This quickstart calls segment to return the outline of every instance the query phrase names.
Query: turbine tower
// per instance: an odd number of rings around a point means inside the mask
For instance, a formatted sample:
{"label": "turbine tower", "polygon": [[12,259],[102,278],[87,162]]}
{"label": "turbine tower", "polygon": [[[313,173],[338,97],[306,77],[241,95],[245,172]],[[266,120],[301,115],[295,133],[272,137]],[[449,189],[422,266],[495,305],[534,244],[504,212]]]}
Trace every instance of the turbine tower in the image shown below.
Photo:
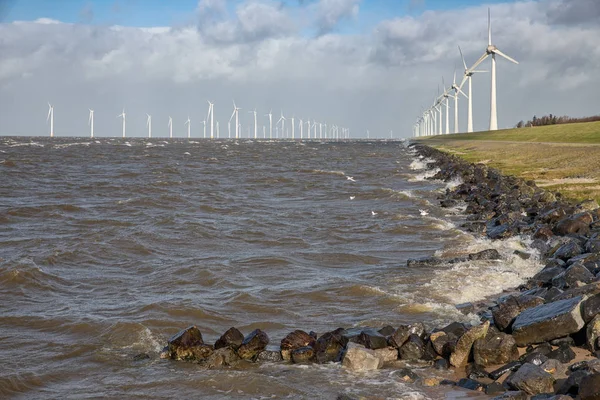
{"label": "turbine tower", "polygon": [[207,100],[207,101],[209,105],[207,116],[207,121],[210,117],[210,139],[213,139],[214,137],[214,104]]}
{"label": "turbine tower", "polygon": [[300,117],[299,119],[300,136],[301,141],[303,138],[303,121]]}
{"label": "turbine tower", "polygon": [[230,123],[235,114],[235,125],[236,123],[235,130],[235,138],[238,139],[239,139],[239,110],[241,110],[241,108],[238,108],[235,103],[235,101],[233,101],[233,104],[234,108],[231,116],[229,121]]}
{"label": "turbine tower", "polygon": [[122,118],[122,137],[125,138],[126,136],[126,115],[124,110],[123,108],[122,114],[118,115],[117,118],[123,117]]}
{"label": "turbine tower", "polygon": [[278,122],[281,122],[281,134],[282,138],[284,137],[285,133],[284,129],[285,123],[286,118],[284,116],[282,110],[281,112],[281,116],[279,120],[278,120],[276,125],[280,123]]}
{"label": "turbine tower", "polygon": [[[455,70],[454,75],[453,82],[451,88],[453,91],[454,89],[454,95],[452,96],[454,100],[454,133],[458,133],[459,131],[459,126],[458,103],[458,95],[459,93],[463,95],[464,97],[468,99],[468,98],[456,83],[456,72]],[[420,123],[419,126],[420,128]]]}
{"label": "turbine tower", "polygon": [[50,137],[54,137],[54,114],[53,110],[54,110],[53,106],[49,103],[48,102],[49,109],[48,111],[47,122],[50,121]]}
{"label": "turbine tower", "polygon": [[472,68],[475,68],[489,56],[491,55],[491,90],[490,119],[489,131],[498,130],[497,117],[496,90],[496,54],[518,65],[518,62],[509,56],[500,51],[496,46],[492,44],[491,33],[491,17],[490,10],[488,7],[488,45],[486,48],[485,52],[474,65]]}
{"label": "turbine tower", "polygon": [[169,138],[172,138],[173,137],[172,126],[172,119],[170,115],[169,118],[168,124],[169,132]]}
{"label": "turbine tower", "polygon": [[151,132],[152,128],[151,115],[147,114],[147,122],[148,134],[148,138],[150,138],[152,137]]}
{"label": "turbine tower", "polygon": [[272,134],[273,130],[272,123],[272,110],[269,110],[271,111],[267,114],[264,115],[269,117],[269,139],[272,139]]}
{"label": "turbine tower", "polygon": [[486,71],[475,70],[475,64],[472,68],[467,68],[465,60],[460,46],[458,46],[464,68],[465,68],[463,78],[461,84],[459,85],[459,89],[462,89],[464,83],[468,81],[469,86],[468,91],[468,102],[467,125],[467,132],[473,132],[473,121],[472,98],[472,77],[474,73],[481,73]]}
{"label": "turbine tower", "polygon": [[90,137],[93,138],[94,138],[94,111],[95,110],[89,109],[89,115],[88,124],[90,127]]}
{"label": "turbine tower", "polygon": [[257,139],[257,112],[255,108],[254,111],[249,111],[250,114],[251,112],[254,116],[254,139]]}
{"label": "turbine tower", "polygon": [[187,125],[188,128],[187,133],[187,138],[190,139],[191,135],[191,121],[189,115],[188,118],[184,125]]}
{"label": "turbine tower", "polygon": [[203,137],[205,140],[206,136],[206,121],[207,123],[206,119],[204,120],[203,121]]}

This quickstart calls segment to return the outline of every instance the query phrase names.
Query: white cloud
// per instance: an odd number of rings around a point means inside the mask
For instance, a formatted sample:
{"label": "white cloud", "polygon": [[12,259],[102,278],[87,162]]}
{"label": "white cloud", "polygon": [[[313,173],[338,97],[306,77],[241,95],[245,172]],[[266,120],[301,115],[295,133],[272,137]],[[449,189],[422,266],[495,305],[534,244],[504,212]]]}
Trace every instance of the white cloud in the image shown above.
{"label": "white cloud", "polygon": [[[215,116],[225,125],[231,111],[232,97],[245,111],[257,107],[262,115],[271,108],[300,117],[347,126],[356,134],[363,134],[366,130],[386,136],[391,129],[406,136],[420,108],[430,104],[443,74],[449,84],[456,64],[459,77],[463,71],[456,45],[461,46],[469,64],[484,52],[487,39],[487,8],[480,6],[455,11],[427,12],[418,17],[405,17],[381,21],[371,34],[355,35],[327,33],[311,38],[300,32],[309,25],[300,19],[312,14],[311,27],[322,21],[310,3],[294,11],[275,2],[250,0],[240,4],[228,15],[223,1],[203,0],[198,7],[199,25],[177,28],[138,28],[94,26],[41,21],[0,24],[0,103],[4,105],[0,117],[0,133],[5,134],[45,134],[46,101],[51,100],[55,106],[57,134],[81,134],[87,123],[87,107],[95,108],[98,135],[118,134],[119,125],[114,117],[124,106],[127,110],[129,132],[143,135],[146,112],[152,113],[156,121],[171,114],[175,120],[186,119],[188,114],[197,122],[205,118],[207,97],[215,102]],[[598,113],[597,95],[600,85],[594,74],[595,66],[600,65],[600,52],[595,38],[600,37],[600,26],[589,22],[581,26],[550,18],[559,0],[499,4],[492,7],[493,41],[500,49],[520,62],[519,66],[498,60],[498,98],[500,127],[513,126],[518,120],[548,113],[579,116]],[[474,79],[475,129],[484,129],[487,123],[489,98],[489,74],[479,74]],[[358,6],[356,2],[344,2],[346,12],[333,13],[332,21],[355,15],[349,5]],[[464,105],[461,101],[459,110],[464,126]],[[250,114],[243,113],[242,124],[249,123]]]}
{"label": "white cloud", "polygon": [[323,33],[330,32],[342,20],[346,18],[353,18],[358,16],[360,0],[320,0],[317,6],[316,21],[319,32]]}

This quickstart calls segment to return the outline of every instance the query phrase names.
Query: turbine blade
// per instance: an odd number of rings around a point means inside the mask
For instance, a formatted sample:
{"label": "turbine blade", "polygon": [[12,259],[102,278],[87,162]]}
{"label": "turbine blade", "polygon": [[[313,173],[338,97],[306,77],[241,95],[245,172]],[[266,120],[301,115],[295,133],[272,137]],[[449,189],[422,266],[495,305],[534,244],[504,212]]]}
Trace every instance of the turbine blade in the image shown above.
{"label": "turbine blade", "polygon": [[500,51],[500,50],[496,48],[494,52],[499,55],[508,60],[516,64],[520,64],[518,62],[504,53]]}
{"label": "turbine blade", "polygon": [[468,99],[468,97],[459,87],[458,89],[458,93],[462,94],[464,97]]}
{"label": "turbine blade", "polygon": [[489,56],[486,51],[478,60],[477,60],[473,66],[468,69],[469,72],[471,72]]}
{"label": "turbine blade", "polygon": [[468,69],[466,63],[461,49],[459,45],[458,47],[461,57],[464,67],[465,71]]}
{"label": "turbine blade", "polygon": [[235,108],[230,118],[229,122],[231,122],[231,121],[235,114]]}
{"label": "turbine blade", "polygon": [[491,32],[491,14],[489,6],[488,8],[488,45],[492,45]]}
{"label": "turbine blade", "polygon": [[453,81],[453,85],[456,85],[456,68],[454,71]]}
{"label": "turbine blade", "polygon": [[51,110],[53,109],[49,108],[47,118],[47,122],[49,120],[51,112]]}

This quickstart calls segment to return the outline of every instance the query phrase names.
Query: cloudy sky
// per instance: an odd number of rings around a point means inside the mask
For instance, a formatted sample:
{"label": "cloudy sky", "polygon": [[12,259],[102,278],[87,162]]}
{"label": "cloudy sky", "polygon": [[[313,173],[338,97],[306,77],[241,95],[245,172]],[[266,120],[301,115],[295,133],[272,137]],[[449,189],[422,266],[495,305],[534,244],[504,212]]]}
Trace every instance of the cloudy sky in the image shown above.
{"label": "cloudy sky", "polygon": [[[410,137],[412,124],[424,108],[431,105],[443,78],[448,86],[456,69],[458,81],[464,70],[457,46],[461,46],[469,67],[485,50],[487,43],[487,8],[491,7],[493,44],[520,62],[518,66],[499,58],[498,62],[498,127],[513,127],[519,120],[545,114],[580,116],[600,114],[600,0],[479,1],[475,0],[141,0],[0,0],[0,135],[48,135],[49,129],[46,119],[49,101],[55,106],[55,135],[60,136],[88,136],[88,108],[94,108],[96,136],[121,136],[121,121],[115,117],[126,109],[128,136],[146,136],[146,112],[153,117],[153,136],[168,136],[167,119],[172,116],[175,136],[186,135],[185,121],[190,115],[193,136],[201,136],[209,99],[215,103],[215,120],[220,122],[222,136],[226,136],[233,98],[241,109],[240,116],[244,137],[253,123],[252,109],[257,108],[260,135],[268,119],[264,116],[271,108],[277,120],[282,110],[285,116],[349,127],[352,137],[387,137]],[[473,78],[474,128],[482,131],[489,125],[489,73],[478,74]],[[459,107],[459,126],[466,129],[466,102],[461,100]],[[480,68],[490,69],[488,60]]]}

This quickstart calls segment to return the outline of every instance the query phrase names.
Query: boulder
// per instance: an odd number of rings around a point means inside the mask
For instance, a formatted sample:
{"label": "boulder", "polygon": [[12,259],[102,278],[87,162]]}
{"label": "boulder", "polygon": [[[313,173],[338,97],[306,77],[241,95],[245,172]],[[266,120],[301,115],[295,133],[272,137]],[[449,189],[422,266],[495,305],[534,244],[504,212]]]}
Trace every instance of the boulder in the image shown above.
{"label": "boulder", "polygon": [[431,334],[430,337],[430,341],[434,349],[437,354],[443,357],[449,357],[455,347],[458,337],[452,333],[447,333],[443,331],[439,331]]}
{"label": "boulder", "polygon": [[399,326],[393,334],[389,338],[389,344],[394,347],[399,348],[409,339],[410,335],[415,334],[421,337],[424,336],[425,330],[424,325],[420,323],[416,323],[411,325],[403,325]]}
{"label": "boulder", "polygon": [[313,346],[315,342],[314,338],[309,335],[309,334],[302,330],[295,330],[282,339],[280,347],[283,359],[287,361],[291,360],[291,354],[294,350],[308,346]]}
{"label": "boulder", "polygon": [[452,366],[459,367],[465,365],[468,361],[472,346],[475,340],[485,337],[490,325],[489,320],[480,325],[472,327],[465,332],[458,340],[454,350],[450,356],[450,362]]}
{"label": "boulder", "polygon": [[509,388],[515,390],[521,390],[531,395],[554,392],[553,384],[555,380],[550,374],[546,372],[540,367],[532,364],[526,363],[521,366],[518,370],[505,381],[505,385]]}
{"label": "boulder", "polygon": [[486,336],[483,338],[476,340],[473,347],[474,359],[476,363],[484,366],[505,364],[512,361],[516,361],[519,357],[518,349],[515,341],[512,336],[490,328]]}
{"label": "boulder", "polygon": [[477,253],[469,254],[468,257],[469,260],[501,260],[501,256],[499,252],[495,249],[487,249]]}
{"label": "boulder", "polygon": [[434,368],[440,370],[445,370],[449,369],[449,365],[450,367],[448,360],[444,358],[439,358],[441,359],[437,359],[434,363]]}
{"label": "boulder", "polygon": [[258,354],[257,361],[266,362],[279,362],[283,361],[283,358],[280,351],[268,350],[264,350]]}
{"label": "boulder", "polygon": [[558,348],[550,352],[546,355],[549,359],[553,359],[557,360],[562,363],[567,363],[575,359],[576,355],[569,345],[565,343],[566,344],[561,344]]}
{"label": "boulder", "polygon": [[590,233],[590,225],[593,220],[591,214],[587,213],[581,213],[562,219],[556,224],[554,228],[554,232],[558,235],[565,236],[571,234],[580,234],[584,235]]}
{"label": "boulder", "polygon": [[541,286],[547,286],[551,285],[554,278],[565,271],[564,267],[550,265],[545,267],[535,275],[531,278],[530,282],[536,285]]}
{"label": "boulder", "polygon": [[478,364],[475,362],[476,363],[471,363],[466,365],[465,371],[467,378],[476,380],[479,379],[483,378],[487,378],[489,377],[489,373],[488,373],[483,365]]}
{"label": "boulder", "polygon": [[533,235],[534,240],[535,239],[540,239],[546,241],[547,241],[554,235],[551,228],[547,225],[540,225],[535,231]]}
{"label": "boulder", "polygon": [[342,365],[343,367],[353,371],[368,371],[382,368],[383,364],[383,360],[377,356],[374,350],[367,349],[362,345],[354,343],[348,343],[347,348],[342,360]]}
{"label": "boulder", "polygon": [[600,294],[595,294],[584,301],[582,305],[582,316],[585,322],[587,323],[593,319],[600,314]]}
{"label": "boulder", "polygon": [[377,357],[381,358],[384,362],[392,362],[398,360],[399,355],[398,351],[399,350],[394,347],[390,346],[389,347],[377,349],[375,350],[374,351]]}
{"label": "boulder", "polygon": [[309,346],[302,347],[292,350],[291,355],[291,359],[293,363],[300,364],[307,363],[313,361],[314,357],[315,357],[315,353],[313,348]]}
{"label": "boulder", "polygon": [[326,333],[319,337],[314,346],[316,363],[337,362],[341,360],[343,351],[348,341],[342,334],[343,328],[339,328],[334,331]]}
{"label": "boulder", "polygon": [[527,395],[524,391],[508,391],[502,394],[492,398],[492,400],[527,400],[528,396]]}
{"label": "boulder", "polygon": [[582,379],[580,386],[579,395],[580,400],[600,400],[600,374],[596,373],[588,376]]}
{"label": "boulder", "polygon": [[394,372],[394,375],[399,377],[399,379],[405,382],[413,383],[419,379],[419,376],[414,372],[408,368],[400,368]]}
{"label": "boulder", "polygon": [[199,362],[205,359],[212,354],[213,350],[211,346],[204,344],[201,332],[196,326],[191,326],[182,330],[170,338],[168,342],[168,353],[169,357],[176,360],[195,361]]}
{"label": "boulder", "polygon": [[553,277],[551,282],[553,286],[562,289],[566,288],[579,287],[578,283],[587,284],[592,282],[595,278],[593,274],[581,263],[575,263],[567,268],[566,270]]}
{"label": "boulder", "polygon": [[498,382],[493,382],[488,384],[487,383],[485,393],[489,396],[502,394],[506,392],[506,389]]}
{"label": "boulder", "polygon": [[388,343],[386,337],[378,333],[379,332],[362,331],[358,336],[356,343],[360,344],[364,346],[369,349],[373,349],[373,350],[387,347]]}
{"label": "boulder", "polygon": [[581,316],[580,307],[583,298],[579,296],[573,298],[540,305],[523,311],[515,320],[512,327],[513,332],[512,334],[518,346],[526,346],[530,344],[543,342],[572,334],[579,331],[585,325]]}
{"label": "boulder", "polygon": [[215,343],[214,346],[215,350],[226,347],[229,347],[235,350],[237,350],[242,343],[244,339],[243,335],[237,328],[233,327],[225,332]]}
{"label": "boulder", "polygon": [[411,334],[408,339],[399,349],[399,358],[403,360],[417,360],[422,358],[425,352],[423,340],[419,336],[415,334]]}
{"label": "boulder", "polygon": [[518,361],[513,361],[489,373],[489,377],[493,380],[497,380],[506,373],[518,370],[523,364],[522,362]]}
{"label": "boulder", "polygon": [[600,282],[594,282],[583,286],[571,288],[558,295],[554,297],[552,301],[555,301],[569,299],[579,296],[584,296],[588,297],[600,293]]}
{"label": "boulder", "polygon": [[269,341],[268,335],[260,329],[256,329],[247,336],[246,336],[244,340],[238,349],[237,352],[240,358],[247,360],[256,360],[259,354],[264,351]]}
{"label": "boulder", "polygon": [[384,336],[389,336],[393,334],[395,330],[393,327],[388,325],[378,330],[378,333]]}
{"label": "boulder", "polygon": [[596,315],[587,325],[586,330],[586,343],[589,350],[593,353],[597,348],[598,339],[600,336],[600,315]]}
{"label": "boulder", "polygon": [[581,246],[576,240],[571,240],[559,247],[556,251],[553,256],[557,258],[561,259],[565,261],[571,258],[583,253],[583,250]]}
{"label": "boulder", "polygon": [[570,374],[566,380],[561,384],[556,393],[564,395],[578,395],[583,379],[592,374],[588,371],[582,370],[577,370]]}
{"label": "boulder", "polygon": [[548,360],[539,366],[545,371],[549,373],[554,376],[560,376],[565,374],[566,372],[567,366],[559,361],[555,359],[548,359]]}
{"label": "boulder", "polygon": [[211,369],[221,369],[219,368],[234,366],[240,359],[234,350],[230,347],[224,347],[217,349],[208,356],[202,363],[206,368]]}
{"label": "boulder", "polygon": [[485,387],[486,385],[476,380],[471,379],[467,378],[462,378],[457,382],[457,386],[467,389],[472,390],[481,391],[481,392],[485,391]]}
{"label": "boulder", "polygon": [[525,295],[516,296],[509,296],[497,305],[492,308],[492,313],[495,325],[499,330],[504,331],[509,329],[515,318],[523,311],[530,308],[538,306],[544,303],[544,299],[540,297]]}

